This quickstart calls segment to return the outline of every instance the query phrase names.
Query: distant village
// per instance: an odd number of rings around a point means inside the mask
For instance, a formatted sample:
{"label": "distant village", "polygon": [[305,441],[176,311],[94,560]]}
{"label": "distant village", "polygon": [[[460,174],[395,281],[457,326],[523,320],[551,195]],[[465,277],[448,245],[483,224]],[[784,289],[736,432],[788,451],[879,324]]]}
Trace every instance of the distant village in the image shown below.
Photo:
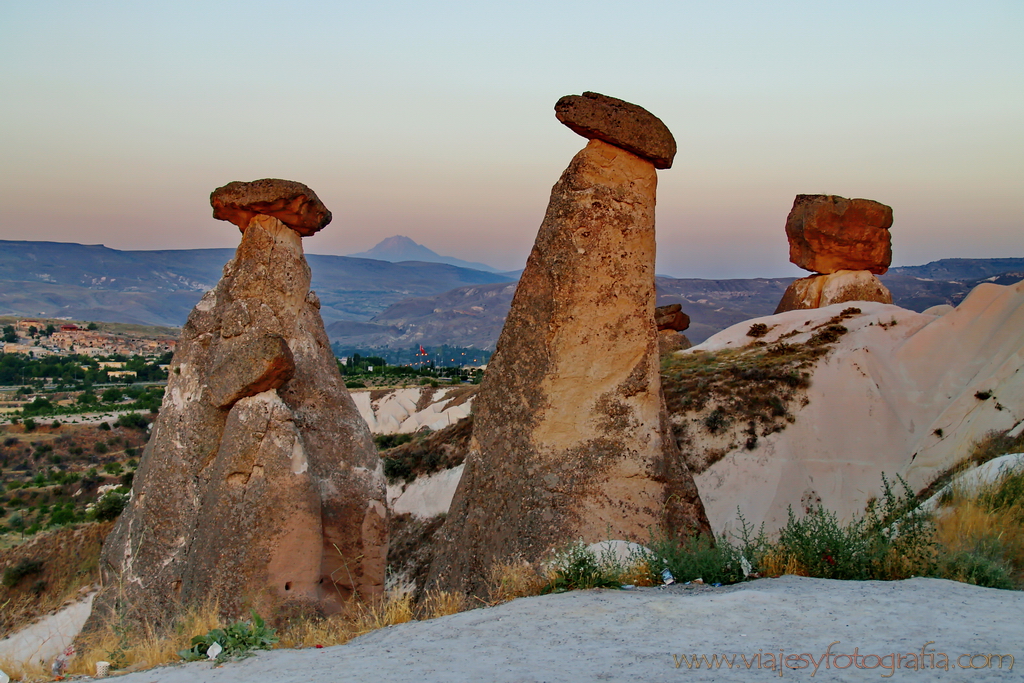
{"label": "distant village", "polygon": [[103,356],[118,355],[131,356],[140,355],[144,356],[159,355],[175,351],[176,339],[170,337],[160,338],[136,337],[99,331],[95,323],[89,323],[84,326],[70,322],[57,325],[34,319],[23,319],[3,328],[3,353],[20,353],[36,358],[53,355],[63,356],[72,355]]}

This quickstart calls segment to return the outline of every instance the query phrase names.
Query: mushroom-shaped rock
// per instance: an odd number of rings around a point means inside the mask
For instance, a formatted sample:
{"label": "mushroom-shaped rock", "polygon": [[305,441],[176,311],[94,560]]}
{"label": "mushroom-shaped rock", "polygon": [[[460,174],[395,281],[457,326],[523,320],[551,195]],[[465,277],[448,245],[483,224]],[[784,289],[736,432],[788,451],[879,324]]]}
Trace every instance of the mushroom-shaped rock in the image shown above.
{"label": "mushroom-shaped rock", "polygon": [[681,332],[689,328],[690,322],[689,316],[681,311],[681,304],[676,303],[658,307],[655,310],[655,323],[659,331],[669,330]]}
{"label": "mushroom-shaped rock", "polygon": [[843,270],[865,270],[877,275],[885,274],[892,260],[891,238],[889,230],[894,220],[891,207],[869,199],[851,199],[830,195],[797,195],[786,223],[786,231],[789,241],[791,262],[809,271],[828,274]]}
{"label": "mushroom-shaped rock", "polygon": [[244,232],[253,217],[260,214],[276,218],[303,237],[311,236],[329,224],[332,218],[331,213],[310,188],[299,182],[276,179],[262,179],[249,182],[234,181],[215,190],[210,197],[214,218],[228,221],[236,225]]}
{"label": "mushroom-shaped rock", "polygon": [[658,118],[640,106],[593,92],[584,92],[582,96],[570,95],[560,98],[555,105],[555,112],[558,120],[578,134],[589,139],[598,139],[630,152],[649,161],[658,169],[670,168],[677,150],[674,138],[667,126]]}

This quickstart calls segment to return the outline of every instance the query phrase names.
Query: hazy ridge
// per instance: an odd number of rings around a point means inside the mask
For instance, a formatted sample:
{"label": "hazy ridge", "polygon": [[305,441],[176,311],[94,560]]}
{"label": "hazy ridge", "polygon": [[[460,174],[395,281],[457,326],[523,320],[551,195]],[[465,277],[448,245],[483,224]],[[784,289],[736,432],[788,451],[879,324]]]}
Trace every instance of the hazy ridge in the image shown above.
{"label": "hazy ridge", "polygon": [[[122,251],[98,245],[28,241],[0,241],[0,315],[66,317],[77,319],[180,327],[201,295],[217,283],[224,265],[234,253],[231,249]],[[493,349],[515,292],[515,280],[506,275],[439,263],[416,261],[392,262],[363,258],[309,254],[314,289],[321,299],[321,312],[331,339],[349,346],[369,347],[453,344]],[[684,279],[657,277],[658,303],[682,302],[692,321],[687,336],[696,343],[737,322],[772,313],[792,278],[713,279]],[[918,266],[895,267],[880,278],[893,293],[895,304],[918,312],[937,304],[957,304],[978,283],[987,280],[1007,284],[1024,278],[1024,258],[945,259]]]}

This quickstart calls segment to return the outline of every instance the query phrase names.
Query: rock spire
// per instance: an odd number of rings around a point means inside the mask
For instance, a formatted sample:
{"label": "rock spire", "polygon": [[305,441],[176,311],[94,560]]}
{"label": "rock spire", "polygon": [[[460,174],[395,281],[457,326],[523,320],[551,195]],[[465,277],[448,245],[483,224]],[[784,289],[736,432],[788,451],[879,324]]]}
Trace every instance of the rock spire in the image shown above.
{"label": "rock spire", "polygon": [[[682,536],[710,532],[696,488],[671,435],[660,387],[658,333],[655,321],[655,163],[644,154],[606,141],[661,139],[674,152],[675,145],[663,123],[639,107],[603,96],[586,94],[582,99],[616,103],[608,117],[589,116],[585,128],[589,143],[574,158],[553,189],[547,211],[474,407],[474,428],[464,473],[441,534],[441,546],[431,569],[430,582],[437,587],[480,593],[493,562],[521,558],[536,562],[550,549],[581,538],[588,542],[610,538],[646,541],[653,530]],[[559,119],[580,133],[581,123],[569,124],[564,114],[573,98],[563,98],[556,107]]]}
{"label": "rock spire", "polygon": [[243,615],[245,606],[262,604],[264,615],[293,606],[333,613],[353,593],[367,595],[382,591],[387,551],[387,526],[383,471],[369,432],[345,388],[327,340],[300,239],[328,223],[331,215],[307,187],[290,181],[264,180],[229,184],[211,195],[216,217],[234,222],[243,232],[242,241],[217,286],[203,297],[189,316],[173,359],[163,404],[136,476],[132,500],[105,543],[102,559],[103,586],[91,623],[115,610],[131,620],[167,624],[182,606],[217,600],[225,615]]}

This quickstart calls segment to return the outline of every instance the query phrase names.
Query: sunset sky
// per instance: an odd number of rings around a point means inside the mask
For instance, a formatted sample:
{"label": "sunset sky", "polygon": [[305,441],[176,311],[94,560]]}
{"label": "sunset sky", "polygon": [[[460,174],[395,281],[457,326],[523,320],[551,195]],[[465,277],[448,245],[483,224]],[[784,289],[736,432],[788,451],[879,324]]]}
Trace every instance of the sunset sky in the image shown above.
{"label": "sunset sky", "polygon": [[679,149],[674,168],[658,172],[658,271],[684,278],[800,275],[788,261],[784,222],[796,193],[824,193],[875,199],[894,207],[894,264],[909,265],[947,257],[1024,257],[1024,7],[1022,0],[737,2],[345,2],[57,2],[34,0],[0,7],[0,239],[71,241],[128,249],[234,247],[239,241],[236,227],[210,218],[209,192],[228,181],[280,177],[308,183],[335,214],[333,225],[304,243],[311,253],[345,254],[363,251],[389,235],[402,234],[442,253],[507,269],[522,268],[547,204],[550,187],[585,141],[555,120],[552,105],[562,95],[592,90],[637,103],[661,118],[675,134]]}

